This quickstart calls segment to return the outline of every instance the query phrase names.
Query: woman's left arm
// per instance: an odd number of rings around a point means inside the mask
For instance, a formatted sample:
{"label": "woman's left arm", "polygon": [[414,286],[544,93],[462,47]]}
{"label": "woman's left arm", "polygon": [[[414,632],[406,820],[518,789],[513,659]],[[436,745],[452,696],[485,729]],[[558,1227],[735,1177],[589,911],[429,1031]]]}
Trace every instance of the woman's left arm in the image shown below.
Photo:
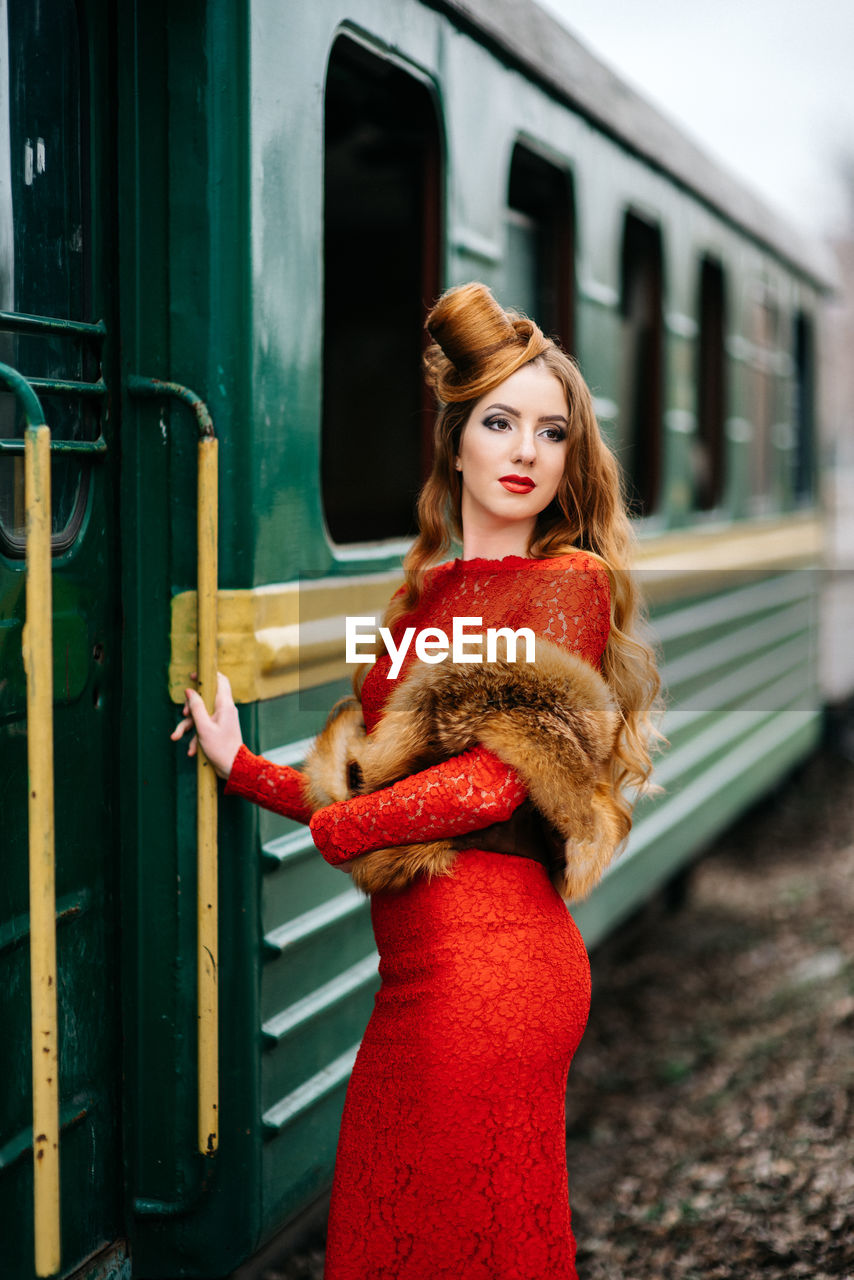
{"label": "woman's left arm", "polygon": [[508,819],[528,793],[517,772],[485,748],[478,746],[372,793],[327,806],[315,812],[309,825],[315,844],[329,864],[338,865],[366,853],[393,846],[441,839],[466,834]]}

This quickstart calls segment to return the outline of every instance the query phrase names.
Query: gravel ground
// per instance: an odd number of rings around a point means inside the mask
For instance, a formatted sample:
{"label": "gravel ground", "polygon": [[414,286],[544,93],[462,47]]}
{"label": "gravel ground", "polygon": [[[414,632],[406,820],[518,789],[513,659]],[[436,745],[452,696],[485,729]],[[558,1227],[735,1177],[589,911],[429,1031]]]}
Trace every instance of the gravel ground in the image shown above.
{"label": "gravel ground", "polygon": [[[568,1161],[580,1280],[777,1280],[784,1277],[854,1277],[854,763],[824,751],[710,849],[669,901],[654,902],[593,954],[594,997],[590,1023],[572,1068],[568,1101]],[[321,1280],[323,1243],[318,1237],[263,1274],[263,1280]]]}

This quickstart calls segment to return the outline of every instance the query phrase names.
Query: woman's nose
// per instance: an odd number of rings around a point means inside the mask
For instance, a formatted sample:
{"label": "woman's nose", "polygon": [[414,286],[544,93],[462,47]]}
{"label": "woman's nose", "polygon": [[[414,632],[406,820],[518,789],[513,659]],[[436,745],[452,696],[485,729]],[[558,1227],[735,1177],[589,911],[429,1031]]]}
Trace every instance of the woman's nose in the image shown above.
{"label": "woman's nose", "polygon": [[533,464],[536,459],[536,445],[533,433],[520,433],[516,441],[516,447],[514,453],[514,461],[523,462],[529,465]]}

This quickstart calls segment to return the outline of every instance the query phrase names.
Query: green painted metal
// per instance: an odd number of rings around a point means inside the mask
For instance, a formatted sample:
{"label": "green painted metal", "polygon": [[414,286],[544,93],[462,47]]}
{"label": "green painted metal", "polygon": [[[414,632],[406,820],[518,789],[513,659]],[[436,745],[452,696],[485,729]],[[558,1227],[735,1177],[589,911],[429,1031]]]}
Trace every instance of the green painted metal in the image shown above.
{"label": "green painted metal", "polygon": [[775,784],[816,746],[821,736],[821,714],[817,711],[811,713],[799,712],[787,729],[783,715],[771,718],[714,768],[706,767],[691,788],[681,792],[681,802],[660,809],[661,819],[638,827],[635,851],[616,863],[589,901],[572,912],[589,948],[609,933],[653,892],[700,854],[743,810]]}
{"label": "green painted metal", "polygon": [[[93,441],[73,441],[51,440],[50,447],[50,453],[84,456],[99,456],[107,453],[107,443],[102,435]],[[24,452],[24,442],[17,440],[0,440],[0,454],[23,456]]]}
{"label": "green painted metal", "polygon": [[[54,632],[54,698],[57,705],[69,706],[80,697],[91,680],[92,655],[89,650],[89,628],[85,613],[81,609],[82,594],[76,586],[70,586],[64,575],[58,575],[54,588],[53,628]],[[3,672],[3,681],[0,687],[0,720],[9,722],[23,716],[26,708],[26,689],[21,644],[25,618],[22,574],[20,580],[12,580],[3,601],[0,619],[0,668]],[[90,608],[94,593],[87,593]]]}
{"label": "green painted metal", "polygon": [[45,420],[42,407],[30,381],[25,378],[16,370],[5,364],[0,364],[0,384],[14,396],[23,413],[27,428],[43,424]]}
{"label": "green painted metal", "polygon": [[130,375],[127,379],[127,387],[130,394],[159,400],[174,399],[186,404],[195,416],[199,435],[213,437],[215,433],[210,413],[204,401],[192,390],[176,382]]}
{"label": "green painted metal", "polygon": [[[55,806],[57,817],[57,935],[61,1148],[61,1223],[63,1275],[72,1273],[106,1241],[117,1241],[125,1232],[122,1202],[119,973],[117,875],[120,857],[115,726],[121,717],[119,695],[120,643],[118,538],[115,499],[117,477],[116,412],[100,424],[108,451],[97,469],[87,465],[98,442],[89,442],[78,462],[90,470],[83,509],[72,543],[54,557]],[[23,561],[0,555],[0,769],[3,779],[3,874],[0,878],[0,1014],[3,1027],[5,1065],[15,1086],[0,1091],[0,1272],[11,1280],[29,1280],[33,1273],[32,1187],[26,795],[27,791],[26,736],[20,642],[25,572]],[[112,221],[109,191],[102,179],[112,153],[110,112],[106,108],[110,34],[108,4],[99,0],[85,0],[79,5],[86,42],[91,121],[89,187],[84,187],[92,246],[87,294],[104,323],[90,324],[87,315],[59,316],[0,315],[6,352],[15,333],[31,355],[66,350],[62,340],[96,340],[103,353],[104,382],[112,386],[116,347],[109,329]],[[42,5],[42,48],[54,59],[71,53],[55,44],[62,30],[55,6]],[[43,412],[30,405],[30,419],[56,425],[54,405],[47,401]],[[55,286],[50,273],[57,265],[47,253],[40,288],[46,297]],[[17,465],[4,448],[0,470]],[[18,14],[34,19],[35,9],[18,4]],[[60,282],[56,289],[57,308],[65,296]],[[68,466],[77,466],[78,458],[69,451]],[[43,110],[53,98],[41,94]]]}
{"label": "green painted metal", "polygon": [[38,391],[77,397],[106,397],[108,389],[103,379],[90,383],[42,377],[30,377],[28,380],[33,388]]}
{"label": "green painted metal", "polygon": [[[65,1140],[72,1128],[91,1118],[92,1112],[98,1101],[94,1093],[82,1093],[70,1098],[66,1098],[60,1109],[60,1129],[64,1146]],[[0,1170],[9,1169],[18,1162],[32,1161],[33,1130],[31,1125],[22,1129],[0,1148]]]}
{"label": "green painted metal", "polygon": [[[195,585],[195,439],[184,423],[184,407],[163,402],[173,387],[147,384],[154,399],[142,400],[129,388],[130,375],[199,389],[215,420],[220,441],[221,585],[241,585],[252,502],[246,475],[251,459],[247,293],[248,71],[246,57],[248,15],[242,5],[192,2],[181,6],[129,4],[118,11],[119,156],[120,292],[125,371],[122,493],[126,636],[123,818],[127,856],[123,867],[124,1007],[125,1032],[127,1225],[135,1271],[148,1277],[223,1274],[242,1262],[259,1245],[261,1191],[257,968],[260,928],[257,910],[259,861],[245,853],[255,846],[256,816],[248,809],[224,804],[221,819],[220,921],[221,1141],[215,1160],[206,1162],[195,1149],[195,786],[193,764],[167,740],[176,715],[167,695],[171,595]],[[243,726],[251,738],[252,711]]]}
{"label": "green painted metal", "polygon": [[815,667],[816,649],[817,574],[799,571],[745,586],[677,609],[662,617],[657,629],[664,648],[663,674],[671,707],[662,726],[671,743],[654,775],[665,793],[654,801],[642,801],[627,852],[616,862],[589,901],[572,910],[589,946],[594,944],[698,852],[817,743],[822,726]]}
{"label": "green painted metal", "polygon": [[106,336],[107,330],[103,320],[93,323],[5,311],[0,311],[0,329],[11,332],[50,334],[56,334],[60,336],[77,336],[102,341]]}

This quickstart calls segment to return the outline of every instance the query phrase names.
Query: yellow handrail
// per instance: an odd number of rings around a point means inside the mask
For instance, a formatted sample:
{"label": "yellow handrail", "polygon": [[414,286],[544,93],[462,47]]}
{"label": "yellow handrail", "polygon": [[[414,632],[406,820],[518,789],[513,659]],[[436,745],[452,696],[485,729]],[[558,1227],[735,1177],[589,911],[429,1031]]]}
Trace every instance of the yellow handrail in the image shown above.
{"label": "yellow handrail", "polygon": [[[218,1147],[218,899],[217,778],[213,767],[199,747],[197,758],[197,841],[198,877],[197,967],[198,1023],[198,1142],[200,1152],[211,1155]],[[198,689],[209,712],[213,712],[216,693],[217,668],[218,440],[213,436],[201,436],[198,446],[197,538]]]}
{"label": "yellow handrail", "polygon": [[[34,1190],[34,1257],[36,1276],[54,1275],[60,1267],[59,1090],[55,888],[53,716],[52,535],[50,468],[51,438],[38,397],[24,377],[8,365],[0,364],[0,385],[15,397],[26,424],[24,443],[24,501],[26,524],[26,618],[22,639],[22,656],[26,675],[28,762],[28,842],[30,917],[31,1024]],[[4,446],[16,449],[20,442],[6,440]]]}
{"label": "yellow handrail", "polygon": [[27,427],[25,439],[26,582],[26,621],[22,643],[27,682],[30,938],[32,1037],[34,1198],[35,1270],[39,1277],[52,1275],[60,1269],[59,1107],[55,905],[51,536],[50,431],[46,425]]}
{"label": "yellow handrail", "polygon": [[[219,1049],[218,1003],[218,886],[217,785],[215,771],[199,747],[197,759],[197,912],[198,1150],[210,1156],[218,1149]],[[126,382],[130,393],[154,399],[171,398],[180,400],[193,411],[199,428],[197,492],[197,662],[198,690],[209,713],[214,709],[217,673],[218,489],[218,444],[208,408],[196,394],[180,384],[131,374]]]}

